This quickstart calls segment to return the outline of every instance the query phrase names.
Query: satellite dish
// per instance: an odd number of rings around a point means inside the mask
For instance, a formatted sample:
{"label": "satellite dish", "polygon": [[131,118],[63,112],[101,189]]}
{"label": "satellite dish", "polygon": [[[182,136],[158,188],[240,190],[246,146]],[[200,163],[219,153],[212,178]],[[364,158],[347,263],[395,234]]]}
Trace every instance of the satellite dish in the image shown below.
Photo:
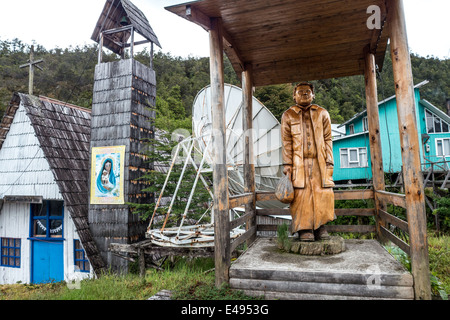
{"label": "satellite dish", "polygon": [[[172,159],[172,164],[168,169],[165,182],[146,233],[146,237],[151,239],[152,243],[162,246],[212,246],[214,242],[214,233],[213,214],[210,223],[199,224],[201,219],[194,225],[184,226],[185,220],[196,186],[199,181],[204,184],[213,199],[213,195],[202,176],[202,172],[212,171],[211,161],[212,157],[211,143],[212,126],[211,101],[211,87],[207,86],[198,93],[193,103],[193,135],[180,141]],[[251,132],[253,139],[253,163],[255,167],[255,191],[265,191],[274,192],[282,173],[282,148],[280,134],[281,127],[279,122],[263,104],[253,97],[253,128]],[[243,164],[244,140],[245,134],[243,130],[242,89],[225,83],[225,97],[224,101],[226,125],[226,144],[229,193],[233,195],[244,193]],[[165,227],[167,219],[171,212],[172,205],[183,177],[184,171],[188,163],[192,164],[197,172],[190,195],[187,200],[185,210],[181,221],[177,227]],[[187,154],[184,160],[184,165],[172,198],[166,200],[171,201],[162,229],[155,229],[151,228],[157,209],[163,200],[162,196],[173,166],[182,148]],[[256,207],[265,208],[285,208],[287,205],[277,201],[256,202]],[[234,239],[246,231],[238,227],[230,231],[230,238]],[[201,152],[201,160],[197,165],[192,156],[192,152],[195,149]],[[202,217],[213,208],[211,204]],[[237,207],[230,210],[230,218],[233,210],[236,214]]]}
{"label": "satellite dish", "polygon": [[[281,126],[279,122],[274,116],[260,101],[253,97],[253,113],[252,117],[253,125],[252,135],[253,139],[253,162],[255,166],[255,173],[256,191],[266,191],[273,192],[282,174],[282,161]],[[225,84],[224,89],[224,102],[226,129],[227,138],[226,143],[227,160],[229,179],[230,194],[243,194],[243,158],[244,146],[242,90],[236,86]],[[212,130],[211,86],[205,86],[197,95],[193,104],[193,121],[192,125],[194,137],[198,138],[200,151],[204,152]],[[257,202],[257,207],[287,207],[278,201]],[[207,158],[212,159],[211,154]],[[212,152],[209,148],[207,152]]]}

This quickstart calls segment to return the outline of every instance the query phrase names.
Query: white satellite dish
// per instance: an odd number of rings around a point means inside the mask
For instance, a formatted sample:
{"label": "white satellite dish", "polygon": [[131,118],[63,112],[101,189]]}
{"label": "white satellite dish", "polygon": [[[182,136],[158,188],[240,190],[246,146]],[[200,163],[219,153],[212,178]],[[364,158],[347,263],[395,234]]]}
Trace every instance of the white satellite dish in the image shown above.
{"label": "white satellite dish", "polygon": [[[151,239],[152,243],[162,246],[214,246],[214,232],[213,215],[211,215],[211,222],[201,225],[199,220],[195,225],[184,226],[185,220],[197,183],[203,183],[213,199],[213,195],[201,173],[212,170],[211,161],[212,157],[210,144],[212,131],[211,100],[211,89],[209,85],[198,92],[193,105],[193,135],[179,142],[170,167],[167,172],[166,180],[162,189],[145,236]],[[282,174],[282,149],[280,133],[280,123],[263,104],[253,97],[253,162],[255,166],[255,177],[256,191],[266,191],[273,192]],[[225,96],[224,100],[227,138],[226,145],[229,191],[231,195],[244,193],[243,166],[244,137],[242,111],[242,90],[236,86],[225,84]],[[185,169],[188,164],[193,165],[197,172],[191,193],[187,199],[186,208],[178,227],[165,227],[166,221],[161,229],[152,229],[152,223],[156,212],[162,200],[163,193],[180,150],[184,150],[186,155],[183,168],[166,214],[165,222],[171,212],[172,205],[183,177]],[[283,208],[288,206],[278,201],[257,202],[257,207],[270,208],[276,207]],[[237,238],[246,231],[238,227],[230,231],[230,238]],[[201,154],[197,163],[192,156],[192,152],[198,148]],[[202,217],[213,208],[211,204]],[[229,211],[231,218],[232,212],[236,213],[236,208]]]}
{"label": "white satellite dish", "polygon": [[[253,97],[253,161],[255,168],[256,191],[273,191],[282,175],[282,161],[281,126],[279,122],[274,116],[260,101]],[[225,118],[227,133],[226,149],[227,153],[227,162],[230,167],[234,167],[237,170],[229,170],[229,185],[231,194],[239,194],[243,193],[242,167],[244,146],[243,122],[242,107],[243,103],[242,90],[238,87],[225,83],[224,90],[224,100]],[[207,86],[198,93],[193,104],[193,136],[199,138],[200,149],[204,151],[212,129],[211,100],[211,87]],[[263,207],[286,207],[280,201],[258,203],[257,205]]]}

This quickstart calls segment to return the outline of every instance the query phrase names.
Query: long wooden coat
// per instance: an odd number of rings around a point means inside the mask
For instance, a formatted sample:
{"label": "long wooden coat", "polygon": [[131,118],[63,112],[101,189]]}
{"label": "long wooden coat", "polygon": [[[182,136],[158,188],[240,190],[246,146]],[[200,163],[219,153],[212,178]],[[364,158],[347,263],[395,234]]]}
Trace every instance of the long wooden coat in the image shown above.
{"label": "long wooden coat", "polygon": [[[302,116],[301,107],[295,105],[291,107],[283,113],[281,121],[281,135],[283,147],[282,151],[283,165],[293,165],[292,180],[294,188],[304,188],[305,184],[305,172],[303,154],[303,140],[302,125],[303,121]],[[319,165],[322,181],[322,187],[334,187],[333,177],[332,179],[334,162],[333,158],[331,122],[329,114],[327,110],[317,105],[313,104],[309,110],[313,126],[314,137],[317,150],[317,158]]]}

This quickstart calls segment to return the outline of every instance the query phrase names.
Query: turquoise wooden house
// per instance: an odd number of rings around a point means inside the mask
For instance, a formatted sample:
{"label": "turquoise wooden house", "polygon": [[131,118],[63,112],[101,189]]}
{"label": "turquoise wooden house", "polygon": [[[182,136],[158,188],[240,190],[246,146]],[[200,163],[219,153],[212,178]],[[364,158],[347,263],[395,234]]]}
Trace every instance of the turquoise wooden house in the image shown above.
{"label": "turquoise wooden house", "polygon": [[[335,164],[333,177],[335,181],[362,180],[372,180],[372,175],[367,115],[367,111],[363,110],[339,127],[345,127],[345,136],[335,137],[333,141],[333,151]],[[423,170],[427,169],[431,162],[437,162],[450,161],[450,116],[426,100],[420,98],[420,88],[429,82],[424,81],[414,86],[415,96],[415,105],[419,138],[421,143],[420,154]],[[383,153],[383,164],[385,172],[396,173],[400,172],[402,168],[402,162],[396,102],[395,95],[382,101],[378,104],[379,110],[381,137],[381,142]],[[447,164],[443,163],[444,167],[448,168]]]}

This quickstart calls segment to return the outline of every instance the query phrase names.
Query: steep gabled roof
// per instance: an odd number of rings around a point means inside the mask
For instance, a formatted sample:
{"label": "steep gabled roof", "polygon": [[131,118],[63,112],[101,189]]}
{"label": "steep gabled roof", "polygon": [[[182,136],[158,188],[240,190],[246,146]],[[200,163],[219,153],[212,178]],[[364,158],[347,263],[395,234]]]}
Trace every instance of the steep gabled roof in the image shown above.
{"label": "steep gabled roof", "polygon": [[[95,42],[100,42],[100,33],[109,30],[119,28],[121,19],[126,16],[136,32],[143,36],[147,40],[155,44],[159,47],[161,47],[158,39],[146,17],[141,10],[134,5],[130,0],[107,0],[91,37]],[[103,45],[112,51],[118,54],[122,54],[122,47],[110,39],[106,38],[105,37]],[[121,33],[121,42],[127,42],[131,35],[128,30]]]}
{"label": "steep gabled roof", "polygon": [[88,223],[88,196],[89,188],[88,184],[89,174],[90,146],[90,129],[91,117],[90,110],[45,97],[38,97],[19,93],[15,93],[1,123],[0,144],[5,140],[11,124],[19,105],[23,105],[30,120],[41,148],[49,165],[69,213],[74,223],[88,258],[96,273],[103,269],[104,265],[91,234]]}

